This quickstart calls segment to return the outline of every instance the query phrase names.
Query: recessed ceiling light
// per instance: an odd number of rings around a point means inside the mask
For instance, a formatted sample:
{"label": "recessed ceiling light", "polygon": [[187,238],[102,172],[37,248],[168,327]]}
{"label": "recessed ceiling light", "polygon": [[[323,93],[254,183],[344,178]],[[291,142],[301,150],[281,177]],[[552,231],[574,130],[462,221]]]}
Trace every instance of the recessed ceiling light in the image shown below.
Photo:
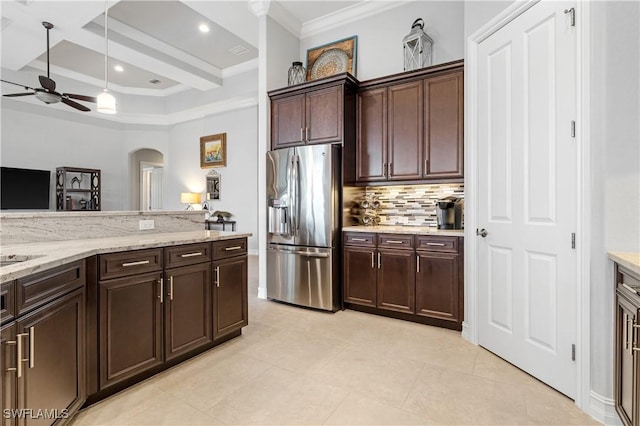
{"label": "recessed ceiling light", "polygon": [[120,65],[115,65],[114,67],[115,71],[119,72],[123,72],[124,70],[124,68]]}
{"label": "recessed ceiling light", "polygon": [[200,31],[204,33],[208,33],[210,30],[209,26],[203,23],[204,24],[200,24],[198,28],[199,28]]}

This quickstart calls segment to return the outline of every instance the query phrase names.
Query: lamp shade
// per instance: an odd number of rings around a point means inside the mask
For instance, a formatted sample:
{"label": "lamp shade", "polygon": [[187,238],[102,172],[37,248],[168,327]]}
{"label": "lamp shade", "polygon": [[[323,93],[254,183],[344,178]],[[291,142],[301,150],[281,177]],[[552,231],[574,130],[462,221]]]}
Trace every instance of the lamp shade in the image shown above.
{"label": "lamp shade", "polygon": [[180,197],[181,203],[188,204],[199,204],[201,201],[201,195],[200,193],[190,192],[183,192]]}
{"label": "lamp shade", "polygon": [[98,95],[97,100],[97,111],[101,113],[110,114],[116,114],[116,102],[115,98],[111,95],[107,89],[104,89],[103,92]]}

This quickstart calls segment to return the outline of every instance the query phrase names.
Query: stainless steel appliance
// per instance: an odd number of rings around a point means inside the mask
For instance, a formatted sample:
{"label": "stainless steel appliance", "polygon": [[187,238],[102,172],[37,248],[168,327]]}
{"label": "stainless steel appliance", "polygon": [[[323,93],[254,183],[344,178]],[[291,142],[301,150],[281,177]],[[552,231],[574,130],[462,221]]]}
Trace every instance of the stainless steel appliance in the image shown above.
{"label": "stainless steel appliance", "polygon": [[454,196],[450,196],[436,201],[436,211],[437,225],[438,229],[462,229],[463,205],[463,199]]}
{"label": "stainless steel appliance", "polygon": [[341,151],[338,145],[310,145],[267,152],[267,201],[268,205],[267,270],[267,298],[320,309],[334,311],[339,308],[339,241],[341,222]]}

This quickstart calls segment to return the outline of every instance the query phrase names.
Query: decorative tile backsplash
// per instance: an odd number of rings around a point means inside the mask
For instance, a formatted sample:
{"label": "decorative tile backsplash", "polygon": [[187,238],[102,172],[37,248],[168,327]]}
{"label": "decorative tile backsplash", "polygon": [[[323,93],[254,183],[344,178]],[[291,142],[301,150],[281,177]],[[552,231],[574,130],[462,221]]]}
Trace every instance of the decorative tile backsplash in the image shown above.
{"label": "decorative tile backsplash", "polygon": [[464,199],[464,184],[459,184],[439,184],[373,187],[367,187],[365,192],[376,195],[380,203],[380,208],[376,210],[380,220],[379,225],[437,226],[435,204],[437,200],[452,195]]}

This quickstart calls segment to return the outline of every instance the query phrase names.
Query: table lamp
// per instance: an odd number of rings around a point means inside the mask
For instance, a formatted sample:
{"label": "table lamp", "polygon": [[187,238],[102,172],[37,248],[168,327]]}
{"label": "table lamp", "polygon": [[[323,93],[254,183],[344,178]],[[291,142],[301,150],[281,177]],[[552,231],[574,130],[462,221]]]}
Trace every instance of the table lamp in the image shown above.
{"label": "table lamp", "polygon": [[187,204],[186,210],[194,210],[193,205],[194,204],[200,204],[201,202],[201,195],[200,193],[190,192],[183,192],[180,197],[181,203],[186,204]]}

